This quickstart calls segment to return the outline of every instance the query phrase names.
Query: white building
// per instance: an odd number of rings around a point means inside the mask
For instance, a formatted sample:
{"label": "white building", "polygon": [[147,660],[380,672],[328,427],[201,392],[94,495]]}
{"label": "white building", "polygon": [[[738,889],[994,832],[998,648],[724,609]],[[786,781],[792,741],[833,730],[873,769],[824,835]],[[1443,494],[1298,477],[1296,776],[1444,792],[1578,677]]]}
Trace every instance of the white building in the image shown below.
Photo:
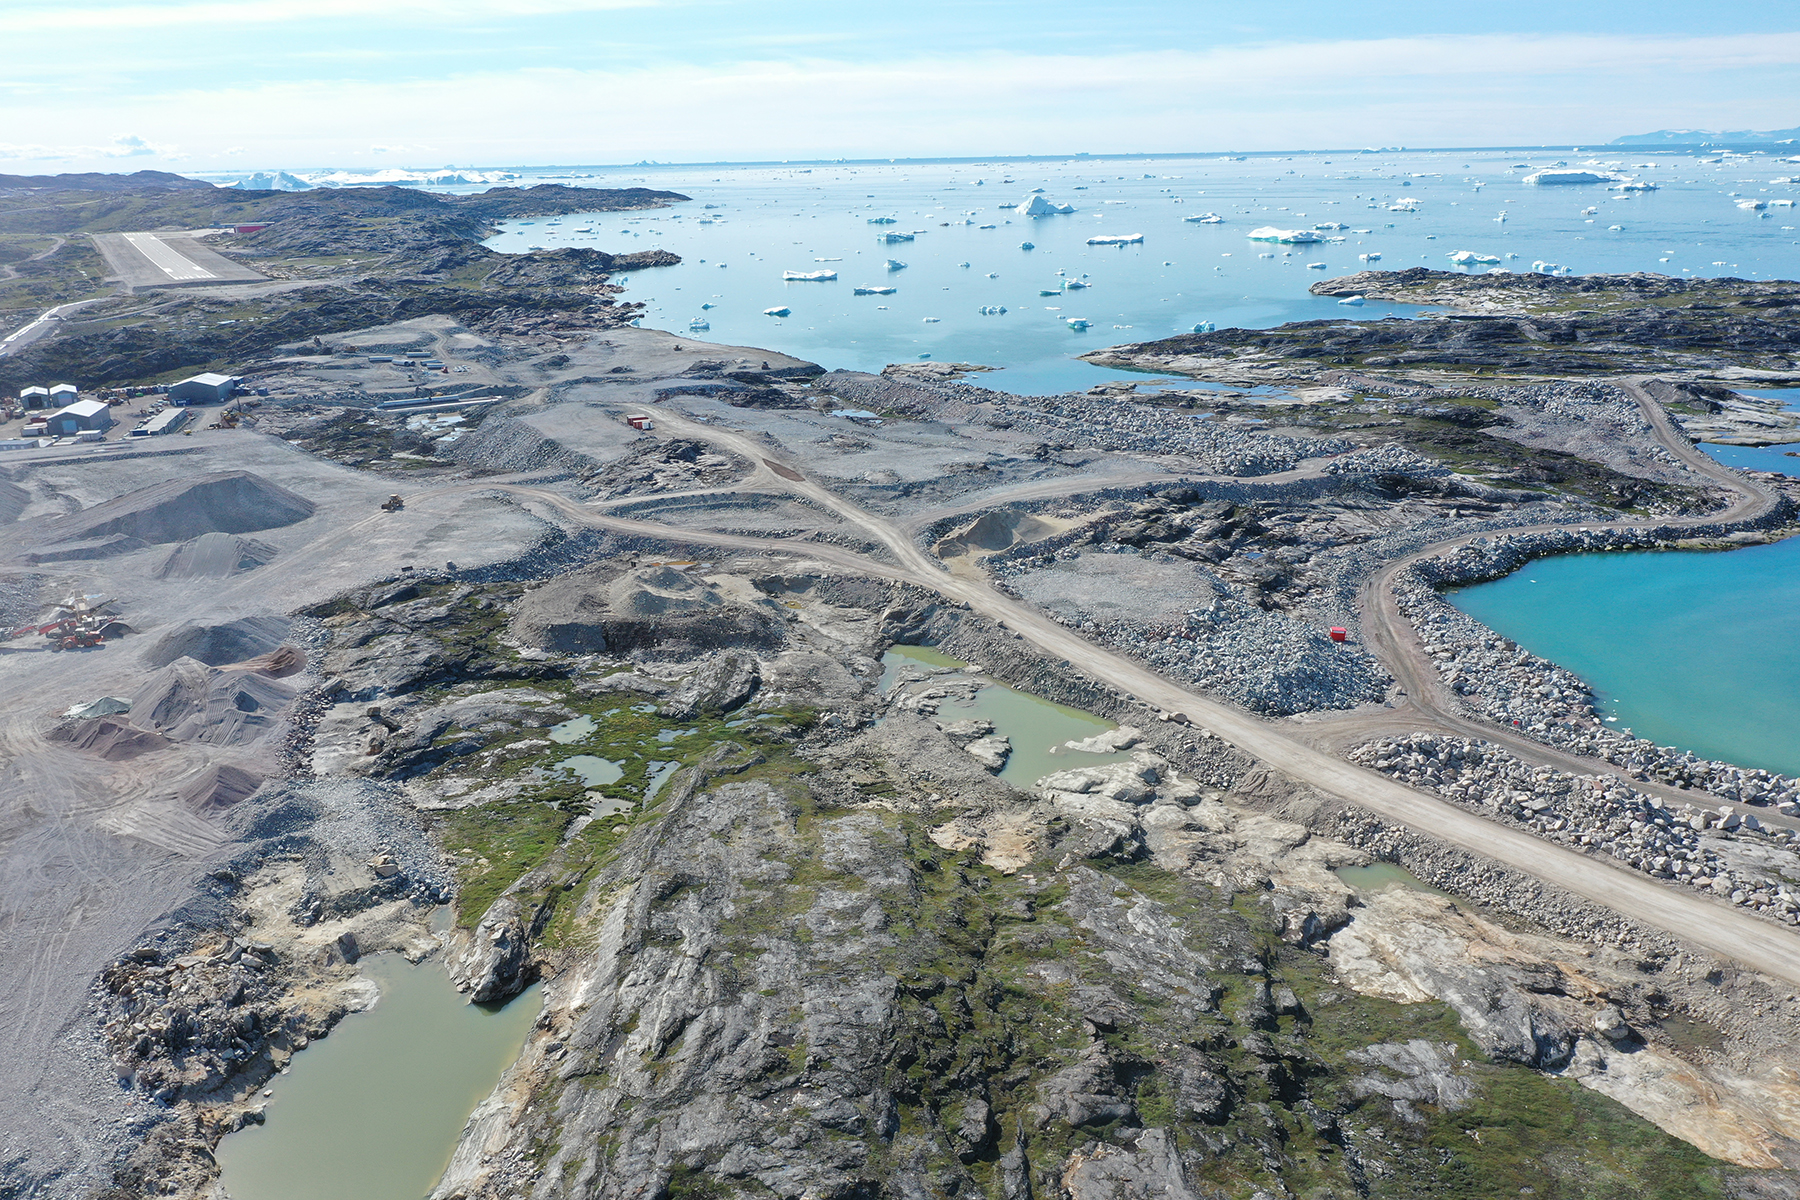
{"label": "white building", "polygon": [[20,407],[24,409],[36,409],[49,407],[49,391],[40,385],[23,388],[19,394]]}
{"label": "white building", "polygon": [[229,400],[242,378],[212,373],[203,373],[178,382],[169,388],[168,396],[171,404],[221,403]]}
{"label": "white building", "polygon": [[103,431],[113,424],[109,408],[104,402],[96,400],[86,400],[69,405],[50,415],[46,420],[46,432],[52,437],[63,437],[74,436],[85,431]]}
{"label": "white building", "polygon": [[79,392],[77,386],[72,384],[63,383],[51,386],[48,390],[49,401],[52,406],[60,408],[74,403],[79,400]]}

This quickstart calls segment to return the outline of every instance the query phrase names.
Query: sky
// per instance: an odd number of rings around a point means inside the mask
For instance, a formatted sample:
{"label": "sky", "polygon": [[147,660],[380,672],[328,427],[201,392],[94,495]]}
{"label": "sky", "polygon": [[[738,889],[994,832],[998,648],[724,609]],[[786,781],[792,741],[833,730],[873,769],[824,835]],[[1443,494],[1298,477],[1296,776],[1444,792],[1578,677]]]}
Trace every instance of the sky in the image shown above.
{"label": "sky", "polygon": [[1166,153],[1391,146],[1586,145],[1656,128],[1767,129],[1800,126],[1800,6],[1653,0],[1407,2],[1143,0],[1104,4],[1053,0],[911,0],[881,5],[803,0],[8,0],[0,8],[0,171],[380,168],[1096,153]]}

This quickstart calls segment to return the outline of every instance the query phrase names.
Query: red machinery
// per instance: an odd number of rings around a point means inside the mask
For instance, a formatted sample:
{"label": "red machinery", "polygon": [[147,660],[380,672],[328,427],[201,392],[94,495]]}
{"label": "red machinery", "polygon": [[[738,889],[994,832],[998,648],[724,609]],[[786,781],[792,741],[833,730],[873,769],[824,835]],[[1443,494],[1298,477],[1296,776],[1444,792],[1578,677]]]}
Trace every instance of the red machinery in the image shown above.
{"label": "red machinery", "polygon": [[113,602],[105,596],[74,596],[57,603],[54,617],[47,622],[23,626],[6,631],[4,637],[9,640],[41,634],[49,640],[51,650],[85,649],[102,646],[105,640],[104,627],[112,620],[102,614]]}

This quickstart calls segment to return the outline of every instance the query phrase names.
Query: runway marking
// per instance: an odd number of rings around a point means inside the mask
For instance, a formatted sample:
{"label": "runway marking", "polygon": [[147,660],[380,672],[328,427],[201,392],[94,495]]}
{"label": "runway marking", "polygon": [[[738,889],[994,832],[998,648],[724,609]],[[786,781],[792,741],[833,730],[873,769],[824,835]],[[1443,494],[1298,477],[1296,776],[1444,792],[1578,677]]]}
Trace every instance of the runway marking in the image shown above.
{"label": "runway marking", "polygon": [[215,273],[195,264],[152,233],[129,233],[124,235],[128,243],[172,280],[183,281],[218,278]]}

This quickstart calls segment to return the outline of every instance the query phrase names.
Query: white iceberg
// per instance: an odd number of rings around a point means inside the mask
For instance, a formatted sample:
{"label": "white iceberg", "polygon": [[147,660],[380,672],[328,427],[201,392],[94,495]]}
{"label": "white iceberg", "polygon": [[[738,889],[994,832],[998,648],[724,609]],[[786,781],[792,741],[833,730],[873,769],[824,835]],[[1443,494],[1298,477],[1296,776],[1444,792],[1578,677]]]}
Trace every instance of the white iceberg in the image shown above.
{"label": "white iceberg", "polygon": [[1316,223],[1313,227],[1314,230],[1323,231],[1336,231],[1347,230],[1351,227],[1343,223],[1325,222],[1327,223]]}
{"label": "white iceberg", "polygon": [[242,176],[234,180],[216,185],[222,188],[250,191],[294,191],[309,190],[314,186],[304,179],[285,171],[257,172]]}
{"label": "white iceberg", "polygon": [[1211,333],[1216,331],[1216,326],[1214,322],[1208,321],[1203,321],[1192,326],[1191,332],[1197,334]]}
{"label": "white iceberg", "polygon": [[1076,279],[1066,280],[1062,287],[1066,290],[1075,290],[1084,289],[1091,286],[1084,281]]}
{"label": "white iceberg", "polygon": [[1306,268],[1317,270],[1325,270],[1329,268],[1325,262],[1315,262],[1313,263],[1308,263]]}
{"label": "white iceberg", "polygon": [[1223,223],[1224,218],[1213,212],[1209,212],[1201,214],[1193,215],[1184,218],[1185,222],[1209,224]]}
{"label": "white iceberg", "polygon": [[885,269],[891,272],[906,269],[907,263],[890,258],[885,260]]}
{"label": "white iceberg", "polygon": [[1359,260],[1365,262],[1371,262],[1380,261],[1382,257],[1381,253],[1377,252],[1371,252],[1358,255]]}
{"label": "white iceberg", "polygon": [[1535,172],[1524,177],[1521,182],[1536,185],[1576,185],[1617,182],[1618,177],[1613,174],[1576,169],[1546,169]]}
{"label": "white iceberg", "polygon": [[1645,192],[1659,190],[1659,185],[1651,182],[1635,179],[1623,179],[1611,185],[1614,190],[1634,192]]}
{"label": "white iceberg", "polygon": [[1457,265],[1492,265],[1499,264],[1502,260],[1497,256],[1481,254],[1465,250],[1460,250],[1446,256]]}
{"label": "white iceberg", "polygon": [[689,321],[688,328],[693,332],[698,332],[705,331],[710,329],[710,323],[702,317],[696,317]]}
{"label": "white iceberg", "polygon": [[788,270],[783,272],[783,280],[788,282],[795,281],[830,281],[838,279],[838,273],[834,270],[825,269],[812,271],[798,271]]}
{"label": "white iceberg", "polygon": [[1046,200],[1043,195],[1034,193],[1012,210],[1018,215],[1032,217],[1067,214],[1075,212],[1074,206]]}
{"label": "white iceberg", "polygon": [[1129,235],[1100,235],[1087,239],[1087,245],[1119,245],[1138,244],[1144,242],[1144,235],[1140,233]]}
{"label": "white iceberg", "polygon": [[914,235],[910,233],[894,232],[886,232],[878,236],[878,241],[887,244],[893,244],[914,241]]}
{"label": "white iceberg", "polygon": [[786,317],[791,315],[791,309],[787,307],[774,307],[763,310],[764,315],[779,317]]}
{"label": "white iceberg", "polygon": [[1342,298],[1337,301],[1338,305],[1351,306],[1362,306],[1366,303],[1363,295],[1353,295],[1348,297]]}
{"label": "white iceberg", "polygon": [[897,223],[897,218],[883,216],[881,217],[873,217],[868,219],[867,223],[872,224],[893,224]]}
{"label": "white iceberg", "polygon": [[1736,201],[1736,206],[1742,210],[1751,211],[1759,211],[1767,208],[1767,201],[1760,199],[1744,199]]}
{"label": "white iceberg", "polygon": [[1081,318],[1066,318],[1065,323],[1071,330],[1080,331],[1086,330],[1090,327],[1090,323],[1087,319]]}
{"label": "white iceberg", "polygon": [[978,309],[978,315],[1004,315],[1008,310],[1003,306],[983,306]]}
{"label": "white iceberg", "polygon": [[890,295],[897,293],[897,288],[893,286],[881,285],[868,285],[866,286],[858,286],[853,289],[853,295]]}
{"label": "white iceberg", "polygon": [[1321,243],[1324,239],[1310,230],[1286,230],[1271,226],[1265,226],[1252,230],[1247,236],[1249,240],[1295,244]]}
{"label": "white iceberg", "polygon": [[1022,250],[1029,251],[1035,249],[1034,243],[1027,241],[1020,243],[1020,249]]}

